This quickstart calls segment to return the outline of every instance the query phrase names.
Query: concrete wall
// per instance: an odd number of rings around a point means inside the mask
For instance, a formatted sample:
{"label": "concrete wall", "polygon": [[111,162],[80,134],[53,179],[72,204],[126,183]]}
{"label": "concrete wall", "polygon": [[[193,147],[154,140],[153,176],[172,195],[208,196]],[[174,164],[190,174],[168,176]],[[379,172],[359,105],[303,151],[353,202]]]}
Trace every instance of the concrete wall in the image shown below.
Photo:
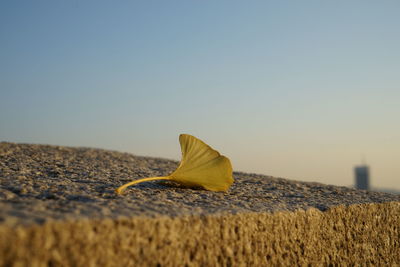
{"label": "concrete wall", "polygon": [[155,266],[159,265],[164,266],[263,266],[278,265],[291,266],[295,264],[347,264],[400,265],[400,202],[392,202],[383,204],[366,204],[347,207],[340,206],[324,212],[314,209],[306,211],[275,213],[250,213],[235,215],[217,215],[201,217],[178,217],[132,218],[51,222],[41,225],[23,226],[12,228],[0,225],[0,266]]}

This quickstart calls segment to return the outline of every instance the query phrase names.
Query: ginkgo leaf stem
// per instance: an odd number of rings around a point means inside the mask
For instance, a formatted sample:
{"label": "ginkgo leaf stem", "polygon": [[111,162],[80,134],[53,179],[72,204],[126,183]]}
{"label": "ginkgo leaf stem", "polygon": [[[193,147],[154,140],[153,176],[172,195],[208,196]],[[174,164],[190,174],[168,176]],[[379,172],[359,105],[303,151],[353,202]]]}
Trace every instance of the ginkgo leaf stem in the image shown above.
{"label": "ginkgo leaf stem", "polygon": [[130,186],[136,184],[143,182],[157,180],[169,180],[173,179],[169,176],[162,176],[158,177],[154,177],[144,178],[127,183],[121,186],[114,191],[118,194],[122,194],[125,189]]}

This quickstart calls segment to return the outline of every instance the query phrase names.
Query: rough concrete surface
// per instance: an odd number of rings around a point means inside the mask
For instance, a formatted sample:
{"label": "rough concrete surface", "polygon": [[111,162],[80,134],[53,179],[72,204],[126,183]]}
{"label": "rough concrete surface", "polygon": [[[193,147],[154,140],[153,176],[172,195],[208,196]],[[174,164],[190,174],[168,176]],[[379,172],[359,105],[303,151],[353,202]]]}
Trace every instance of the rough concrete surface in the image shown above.
{"label": "rough concrete surface", "polygon": [[96,149],[6,143],[2,142],[0,149],[0,266],[158,266],[238,266],[242,265],[261,266],[268,264],[278,265],[311,264],[400,264],[399,226],[400,222],[400,195],[356,190],[350,188],[295,181],[254,174],[234,172],[235,182],[229,191],[225,193],[183,188],[169,182],[148,182],[129,188],[123,196],[116,196],[114,189],[126,182],[143,177],[167,175],[176,168],[178,162],[162,159],[141,157],[130,154]]}

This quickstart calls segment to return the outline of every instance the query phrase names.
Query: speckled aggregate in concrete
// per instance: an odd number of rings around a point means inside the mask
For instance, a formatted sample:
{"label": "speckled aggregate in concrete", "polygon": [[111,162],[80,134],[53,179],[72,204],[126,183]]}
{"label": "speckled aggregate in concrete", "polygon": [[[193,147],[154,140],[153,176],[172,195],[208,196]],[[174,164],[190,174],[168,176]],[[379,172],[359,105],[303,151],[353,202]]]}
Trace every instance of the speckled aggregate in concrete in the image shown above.
{"label": "speckled aggregate in concrete", "polygon": [[132,180],[144,177],[168,175],[177,167],[178,162],[164,159],[141,157],[126,153],[98,149],[7,143],[3,141],[0,145],[0,223],[11,225],[42,223],[50,219],[107,218],[166,215],[170,216],[189,215],[203,215],[221,213],[235,214],[245,212],[264,212],[304,210],[313,207],[323,211],[333,206],[366,203],[379,203],[393,201],[400,201],[400,195],[356,190],[349,188],[315,183],[294,181],[262,175],[234,172],[234,183],[228,192],[212,192],[203,190],[183,188],[171,182],[147,182],[131,187],[121,196],[115,195],[114,188]]}

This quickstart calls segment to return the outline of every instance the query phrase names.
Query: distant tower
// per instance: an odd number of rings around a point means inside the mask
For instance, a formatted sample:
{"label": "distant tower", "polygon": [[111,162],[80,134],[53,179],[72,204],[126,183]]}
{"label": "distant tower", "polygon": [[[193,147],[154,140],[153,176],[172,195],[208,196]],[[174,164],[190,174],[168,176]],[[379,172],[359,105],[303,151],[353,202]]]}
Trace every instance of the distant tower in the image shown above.
{"label": "distant tower", "polygon": [[369,190],[369,167],[366,165],[362,165],[360,166],[356,166],[354,170],[355,170],[355,185],[357,189],[365,190]]}

